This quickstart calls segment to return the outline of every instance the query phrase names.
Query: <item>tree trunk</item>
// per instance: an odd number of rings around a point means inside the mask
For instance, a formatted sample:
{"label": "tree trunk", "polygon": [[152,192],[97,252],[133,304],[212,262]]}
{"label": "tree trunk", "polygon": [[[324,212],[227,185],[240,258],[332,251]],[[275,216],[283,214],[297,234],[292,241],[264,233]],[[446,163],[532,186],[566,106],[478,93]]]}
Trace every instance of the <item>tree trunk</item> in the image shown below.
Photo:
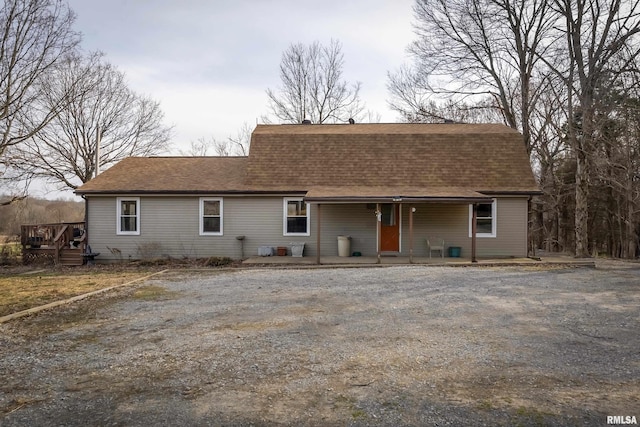
{"label": "tree trunk", "polygon": [[626,228],[626,232],[625,257],[629,259],[635,259],[638,243],[638,237],[636,230],[634,219],[635,215],[634,214],[633,184],[631,180],[628,180],[626,188],[627,217],[625,222]]}
{"label": "tree trunk", "polygon": [[589,257],[588,236],[588,199],[589,193],[588,178],[589,174],[587,157],[585,153],[579,149],[576,158],[577,163],[575,179],[576,183],[575,204],[575,251],[576,257]]}

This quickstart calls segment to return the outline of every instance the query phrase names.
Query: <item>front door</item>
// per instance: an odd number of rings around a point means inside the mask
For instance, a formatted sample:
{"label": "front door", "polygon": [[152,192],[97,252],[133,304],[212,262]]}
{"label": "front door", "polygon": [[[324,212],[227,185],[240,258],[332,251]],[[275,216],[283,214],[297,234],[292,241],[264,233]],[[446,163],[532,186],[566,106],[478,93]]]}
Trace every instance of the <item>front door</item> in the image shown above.
{"label": "front door", "polygon": [[381,211],[380,244],[380,252],[400,252],[400,204],[381,204]]}

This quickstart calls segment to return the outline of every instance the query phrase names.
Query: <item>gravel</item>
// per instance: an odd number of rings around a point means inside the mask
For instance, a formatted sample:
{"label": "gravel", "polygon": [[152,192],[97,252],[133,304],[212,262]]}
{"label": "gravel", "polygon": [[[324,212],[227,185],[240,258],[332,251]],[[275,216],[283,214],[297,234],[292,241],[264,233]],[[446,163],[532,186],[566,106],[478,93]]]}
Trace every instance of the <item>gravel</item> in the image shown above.
{"label": "gravel", "polygon": [[638,264],[616,264],[605,268],[585,269],[411,267],[307,269],[258,269],[167,273],[130,288],[121,289],[0,326],[0,425],[128,426],[133,425],[389,425],[605,425],[608,414],[640,417],[640,270]]}

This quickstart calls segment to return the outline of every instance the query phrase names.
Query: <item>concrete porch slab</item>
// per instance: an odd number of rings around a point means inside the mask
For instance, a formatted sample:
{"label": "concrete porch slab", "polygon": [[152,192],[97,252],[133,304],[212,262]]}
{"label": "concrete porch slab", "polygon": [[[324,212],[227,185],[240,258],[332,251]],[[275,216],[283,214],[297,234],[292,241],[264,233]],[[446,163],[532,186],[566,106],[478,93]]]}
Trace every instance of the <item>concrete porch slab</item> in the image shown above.
{"label": "concrete porch slab", "polygon": [[[478,263],[472,263],[470,258],[432,257],[414,257],[411,263],[408,256],[389,256],[381,257],[379,265],[376,257],[352,257],[322,256],[319,264],[326,266],[349,266],[402,265],[459,266],[525,266],[548,265],[564,265],[588,267],[595,267],[595,259],[581,259],[560,256],[536,259],[532,258],[508,258],[478,259]],[[270,256],[266,257],[254,256],[243,261],[243,265],[306,266],[317,265],[315,257]]]}

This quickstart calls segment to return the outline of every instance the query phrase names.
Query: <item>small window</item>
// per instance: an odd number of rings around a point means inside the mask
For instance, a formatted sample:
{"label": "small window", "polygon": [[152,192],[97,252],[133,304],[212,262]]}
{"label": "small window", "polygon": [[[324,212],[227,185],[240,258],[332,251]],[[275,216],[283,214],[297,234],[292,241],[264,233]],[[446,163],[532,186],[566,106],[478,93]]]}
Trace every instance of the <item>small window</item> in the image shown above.
{"label": "small window", "polygon": [[291,198],[284,198],[284,235],[302,235],[309,236],[309,205],[300,198],[293,199]]}
{"label": "small window", "polygon": [[381,204],[381,221],[382,225],[387,226],[396,226],[396,210],[394,204]]}
{"label": "small window", "polygon": [[200,235],[223,235],[223,204],[222,199],[204,198],[200,198]]}
{"label": "small window", "polygon": [[[495,198],[492,203],[484,203],[478,204],[476,215],[476,237],[496,237],[496,212],[497,202]],[[472,237],[472,227],[473,205],[469,205],[469,237]]]}
{"label": "small window", "polygon": [[117,198],[117,234],[122,235],[140,235],[140,198]]}

